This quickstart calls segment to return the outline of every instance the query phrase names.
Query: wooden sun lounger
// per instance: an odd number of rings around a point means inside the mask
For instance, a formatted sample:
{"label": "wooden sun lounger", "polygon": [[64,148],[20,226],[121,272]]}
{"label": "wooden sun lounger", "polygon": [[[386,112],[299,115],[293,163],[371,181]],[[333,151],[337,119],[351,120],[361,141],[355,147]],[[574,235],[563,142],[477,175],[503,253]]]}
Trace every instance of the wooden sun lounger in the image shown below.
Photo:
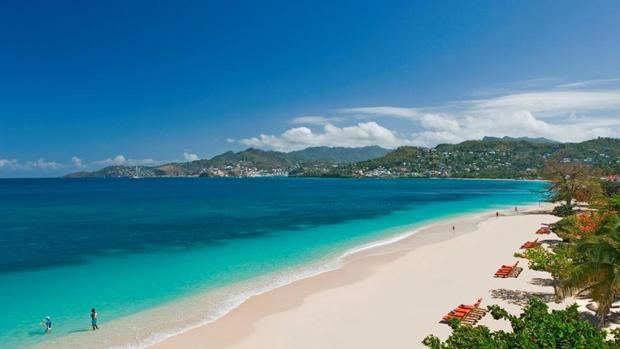
{"label": "wooden sun lounger", "polygon": [[549,228],[547,227],[543,227],[539,228],[536,232],[536,234],[542,235],[545,234],[550,234],[551,232]]}
{"label": "wooden sun lounger", "polygon": [[505,278],[511,277],[516,278],[519,276],[522,271],[522,267],[518,267],[518,261],[513,265],[509,265],[511,266],[504,265],[495,272],[494,277]]}
{"label": "wooden sun lounger", "polygon": [[520,267],[515,267],[514,269],[507,273],[497,273],[493,276],[495,277],[502,278],[517,278],[520,274],[522,272],[522,268]]}
{"label": "wooden sun lounger", "polygon": [[475,325],[480,319],[486,315],[486,310],[480,308],[480,304],[482,300],[481,297],[477,302],[472,305],[466,305],[462,304],[444,316],[440,322],[448,323],[450,319],[455,318],[459,319],[462,324]]}
{"label": "wooden sun lounger", "polygon": [[537,241],[539,240],[537,239],[533,241],[527,241],[521,245],[521,249],[528,249],[536,247],[540,245],[541,244]]}

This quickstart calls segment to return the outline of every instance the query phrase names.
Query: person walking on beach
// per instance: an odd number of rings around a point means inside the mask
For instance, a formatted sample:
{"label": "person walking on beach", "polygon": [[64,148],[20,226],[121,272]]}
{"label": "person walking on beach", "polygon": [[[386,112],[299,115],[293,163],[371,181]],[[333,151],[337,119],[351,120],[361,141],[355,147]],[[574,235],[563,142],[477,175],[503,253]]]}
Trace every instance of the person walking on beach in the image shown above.
{"label": "person walking on beach", "polygon": [[98,330],[99,328],[97,324],[97,313],[94,307],[93,309],[92,307],[91,312],[91,321],[92,329],[94,330]]}
{"label": "person walking on beach", "polygon": [[499,213],[500,212],[496,211],[496,217],[499,217]]}
{"label": "person walking on beach", "polygon": [[46,316],[43,322],[43,324],[45,328],[46,333],[47,333],[51,332],[52,328],[52,322],[50,316]]}

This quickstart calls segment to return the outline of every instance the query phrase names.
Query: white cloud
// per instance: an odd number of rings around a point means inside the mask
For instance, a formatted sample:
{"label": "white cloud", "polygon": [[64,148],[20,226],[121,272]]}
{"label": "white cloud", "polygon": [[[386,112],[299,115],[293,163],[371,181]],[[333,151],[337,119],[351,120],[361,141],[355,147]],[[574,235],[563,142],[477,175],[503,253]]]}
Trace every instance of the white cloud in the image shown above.
{"label": "white cloud", "polygon": [[139,159],[127,159],[124,155],[120,154],[112,158],[107,158],[102,160],[94,161],[86,166],[98,168],[96,167],[117,166],[154,166],[159,165],[165,162],[149,158]]}
{"label": "white cloud", "polygon": [[398,137],[396,133],[374,122],[363,122],[353,126],[345,127],[339,127],[329,124],[325,125],[322,132],[314,132],[310,129],[306,127],[299,127],[290,129],[278,136],[262,134],[258,137],[249,138],[240,140],[242,144],[253,147],[267,148],[282,151],[288,151],[297,150],[313,146],[329,146],[356,147],[372,145],[378,145],[389,148],[393,148],[401,145],[410,144],[408,140]]}
{"label": "white cloud", "polygon": [[425,114],[419,118],[420,123],[423,128],[437,130],[454,132],[458,132],[461,128],[459,122],[452,117],[453,116],[438,114]]}
{"label": "white cloud", "polygon": [[183,155],[185,161],[194,161],[199,160],[199,159],[198,155],[194,153],[184,152]]}
{"label": "white cloud", "polygon": [[45,159],[41,158],[39,160],[27,162],[26,165],[28,167],[43,169],[56,169],[62,167],[62,165],[54,161],[46,161]]}
{"label": "white cloud", "polygon": [[71,159],[73,166],[80,168],[84,167],[84,165],[82,161],[79,157],[75,156],[74,155]]}
{"label": "white cloud", "polygon": [[620,90],[612,90],[608,91],[542,91],[512,94],[486,99],[470,101],[465,101],[464,104],[469,105],[469,112],[496,113],[522,111],[528,111],[533,113],[537,113],[539,117],[554,116],[576,111],[585,112],[600,111],[614,109],[620,109]]}
{"label": "white cloud", "polygon": [[227,137],[226,142],[230,144],[231,143],[235,143],[236,141],[236,140],[232,138],[228,138]]}
{"label": "white cloud", "polygon": [[341,118],[335,117],[313,116],[301,116],[295,118],[291,120],[291,123],[295,124],[312,125],[319,125],[324,126],[324,125],[340,121]]}
{"label": "white cloud", "polygon": [[[291,128],[278,136],[263,134],[257,137],[241,140],[240,143],[251,146],[282,150],[300,149],[304,147],[321,145],[360,146],[374,144],[390,147],[408,144],[424,146],[434,146],[439,143],[455,143],[470,139],[479,139],[485,136],[544,137],[565,142],[577,142],[598,137],[620,137],[620,88],[613,88],[608,85],[612,82],[619,82],[620,78],[585,81],[542,88],[539,79],[533,80],[526,85],[538,88],[538,90],[525,90],[522,82],[517,84],[518,92],[511,92],[485,98],[465,100],[436,105],[413,107],[389,106],[371,106],[343,108],[336,110],[338,121],[365,119],[369,121],[346,127],[337,127],[329,122],[330,117],[301,117],[293,119],[293,123],[300,123],[308,125],[324,125],[322,132],[316,132],[307,127]],[[405,126],[409,125],[408,136],[403,136],[402,120],[397,133],[376,122],[379,118],[386,121],[390,118],[404,120]],[[544,78],[546,83],[556,79]],[[602,89],[601,85],[607,85],[607,89]]]}
{"label": "white cloud", "polygon": [[588,88],[586,87],[605,85],[614,84],[620,82],[620,78],[608,78],[606,79],[597,79],[581,81],[557,85],[558,88]]}
{"label": "white cloud", "polygon": [[0,159],[0,168],[7,167],[15,167],[18,163],[19,162],[15,159]]}
{"label": "white cloud", "polygon": [[389,106],[378,106],[376,107],[367,107],[347,108],[343,108],[338,110],[339,112],[347,114],[355,114],[375,116],[389,116],[407,118],[416,119],[423,114],[418,109],[414,108],[409,108]]}
{"label": "white cloud", "polygon": [[103,166],[112,166],[116,165],[116,166],[120,165],[124,165],[127,161],[124,155],[120,154],[112,158],[107,158],[102,160],[94,161],[93,163],[94,165]]}
{"label": "white cloud", "polygon": [[578,120],[546,120],[537,118],[532,112],[524,110],[522,111],[505,112],[486,114],[466,114],[458,117],[450,116],[434,116],[432,126],[421,122],[422,130],[412,135],[412,143],[423,146],[433,146],[439,143],[455,143],[470,139],[479,139],[485,136],[513,136],[544,137],[565,142],[576,142],[599,137],[620,137],[620,124],[617,118],[585,118]]}
{"label": "white cloud", "polygon": [[58,169],[66,167],[66,166],[60,163],[53,161],[47,161],[42,158],[37,159],[39,160],[21,162],[16,159],[0,159],[0,168],[4,168],[12,170],[32,170],[36,169],[43,170],[51,170]]}
{"label": "white cloud", "polygon": [[157,166],[169,161],[160,161],[148,158],[142,159],[129,159],[120,154],[112,158],[89,162],[85,162],[80,158],[76,156],[71,157],[71,161],[66,163],[62,163],[54,161],[48,161],[43,158],[36,160],[32,160],[20,161],[16,159],[0,159],[0,168],[3,172],[28,173],[36,173],[36,171],[49,174],[64,174],[60,170],[66,172],[70,170],[95,170],[103,167],[115,165],[132,166]]}

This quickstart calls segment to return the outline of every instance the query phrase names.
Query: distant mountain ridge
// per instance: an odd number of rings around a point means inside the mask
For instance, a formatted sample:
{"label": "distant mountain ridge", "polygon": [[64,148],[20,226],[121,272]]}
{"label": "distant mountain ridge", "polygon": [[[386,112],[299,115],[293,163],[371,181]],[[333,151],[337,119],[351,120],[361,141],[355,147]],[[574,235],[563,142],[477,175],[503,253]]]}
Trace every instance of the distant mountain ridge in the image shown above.
{"label": "distant mountain ridge", "polygon": [[524,141],[532,143],[553,144],[558,144],[562,142],[560,142],[542,137],[533,138],[531,137],[511,137],[507,136],[501,137],[494,137],[486,136],[481,140],[486,142],[493,141]]}
{"label": "distant mountain ridge", "polygon": [[312,147],[287,153],[275,151],[268,151],[252,148],[237,152],[229,151],[215,156],[210,159],[204,159],[188,162],[170,163],[158,166],[139,166],[137,172],[135,166],[109,166],[93,172],[78,172],[69,174],[64,177],[72,178],[95,177],[134,177],[138,171],[141,177],[185,176],[208,175],[208,168],[250,167],[259,170],[272,170],[279,169],[286,170],[306,164],[315,165],[319,164],[328,165],[339,165],[368,160],[382,156],[392,151],[375,145],[355,148],[339,147]]}
{"label": "distant mountain ridge", "polygon": [[[188,176],[228,177],[281,176],[324,177],[446,177],[469,178],[539,178],[546,160],[551,159],[566,162],[580,162],[598,168],[605,174],[620,173],[620,139],[600,138],[578,143],[561,143],[542,138],[485,137],[481,140],[466,141],[456,144],[440,144],[433,148],[403,146],[391,151],[380,147],[345,148],[315,147],[287,153],[249,148],[239,152],[230,151],[207,159],[181,163],[172,163],[151,167],[139,167],[139,174],[143,177]],[[136,175],[135,167],[119,166],[110,166],[97,171],[72,173],[66,176],[74,178],[95,177],[131,177]]]}

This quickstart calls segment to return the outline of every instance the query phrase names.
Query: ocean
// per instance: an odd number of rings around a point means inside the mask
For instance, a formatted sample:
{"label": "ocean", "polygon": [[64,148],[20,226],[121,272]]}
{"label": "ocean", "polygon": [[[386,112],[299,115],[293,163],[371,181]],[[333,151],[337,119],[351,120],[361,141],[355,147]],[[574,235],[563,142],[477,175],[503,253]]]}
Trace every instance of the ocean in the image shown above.
{"label": "ocean", "polygon": [[[165,178],[157,179],[0,179],[0,341],[2,348],[24,348],[35,346],[50,348],[98,348],[107,347],[140,348],[191,327],[214,320],[253,295],[307,276],[338,267],[339,258],[357,247],[384,240],[445,217],[540,202],[545,183],[533,181],[421,179],[386,180],[273,178],[221,179],[197,178]],[[101,330],[84,340],[84,334],[90,330],[90,308],[97,308]],[[47,335],[40,322],[46,315],[52,318],[54,329]]]}

